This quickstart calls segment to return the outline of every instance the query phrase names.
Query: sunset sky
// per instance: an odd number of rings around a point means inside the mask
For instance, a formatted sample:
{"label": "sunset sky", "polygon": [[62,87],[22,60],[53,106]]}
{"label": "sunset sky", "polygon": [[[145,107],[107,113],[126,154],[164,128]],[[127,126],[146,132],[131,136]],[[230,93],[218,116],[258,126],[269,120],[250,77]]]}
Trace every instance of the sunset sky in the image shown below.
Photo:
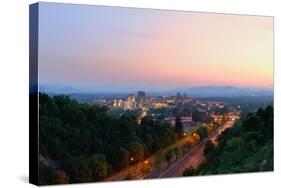
{"label": "sunset sky", "polygon": [[180,87],[185,87],[211,85],[228,85],[242,87],[250,87],[273,88],[273,17],[250,16],[173,11],[95,6],[40,3],[39,10],[39,76],[40,84],[55,85],[63,85],[86,91],[116,91],[133,89],[162,90]]}

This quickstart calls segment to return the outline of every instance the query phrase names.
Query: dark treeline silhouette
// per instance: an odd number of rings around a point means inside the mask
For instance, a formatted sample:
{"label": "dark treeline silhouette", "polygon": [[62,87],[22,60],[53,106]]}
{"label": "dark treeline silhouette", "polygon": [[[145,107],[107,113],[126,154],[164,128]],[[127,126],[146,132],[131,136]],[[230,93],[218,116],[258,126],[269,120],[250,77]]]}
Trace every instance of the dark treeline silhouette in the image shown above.
{"label": "dark treeline silhouette", "polygon": [[226,129],[218,138],[218,142],[216,146],[212,141],[207,142],[205,146],[204,153],[206,160],[196,170],[192,167],[187,168],[183,173],[184,176],[217,174],[246,172],[273,171],[273,106],[269,106],[264,109],[261,108],[254,113],[250,113],[239,121],[231,128]]}
{"label": "dark treeline silhouette", "polygon": [[39,93],[39,152],[40,150],[39,163],[40,170],[39,177],[39,184],[46,184],[69,183],[99,181],[111,174],[127,166],[132,163],[136,163],[141,160],[175,141],[177,137],[175,130],[168,125],[148,118],[144,118],[139,126],[135,121],[135,116],[123,115],[119,117],[111,116],[107,108],[94,105],[82,104],[63,95],[51,97],[46,94]]}

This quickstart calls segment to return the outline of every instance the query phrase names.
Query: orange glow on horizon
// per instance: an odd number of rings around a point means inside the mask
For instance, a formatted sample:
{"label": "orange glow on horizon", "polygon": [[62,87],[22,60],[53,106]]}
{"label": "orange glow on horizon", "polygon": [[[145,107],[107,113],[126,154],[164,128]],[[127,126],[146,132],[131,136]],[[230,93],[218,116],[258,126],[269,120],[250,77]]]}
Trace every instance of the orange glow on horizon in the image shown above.
{"label": "orange glow on horizon", "polygon": [[[52,20],[47,30],[41,29],[40,38],[49,40],[40,40],[39,68],[41,81],[55,83],[62,80],[68,83],[89,85],[99,83],[105,84],[117,83],[139,87],[151,87],[155,86],[171,88],[181,86],[208,85],[228,85],[246,87],[256,87],[273,88],[273,17],[234,15],[174,11],[140,10],[135,9],[135,14],[127,13],[131,16],[126,18],[126,9],[115,9],[112,14],[112,20],[108,20],[102,11],[99,12],[101,18],[106,21],[95,22],[98,16],[89,17],[89,22],[81,27],[75,27],[82,36],[76,39],[64,30],[58,30],[58,26],[63,29],[64,25],[71,22],[69,15],[56,25],[56,20]],[[52,28],[56,35],[50,35]],[[62,15],[64,11],[58,11],[58,15]],[[66,29],[73,28],[67,25]]]}

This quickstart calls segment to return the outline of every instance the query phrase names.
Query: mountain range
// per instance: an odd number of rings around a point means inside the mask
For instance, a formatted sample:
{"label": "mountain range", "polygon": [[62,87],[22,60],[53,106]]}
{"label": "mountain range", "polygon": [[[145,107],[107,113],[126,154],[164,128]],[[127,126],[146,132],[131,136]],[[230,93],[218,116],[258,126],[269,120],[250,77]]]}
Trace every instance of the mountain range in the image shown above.
{"label": "mountain range", "polygon": [[[157,91],[146,91],[148,95],[176,95],[176,93],[184,93],[189,96],[194,97],[230,97],[253,96],[273,96],[273,90],[271,89],[260,88],[246,87],[223,86],[222,86],[197,86],[193,87],[181,87],[163,91],[155,92]],[[98,92],[100,91],[95,92],[93,91],[91,92],[82,90],[67,86],[58,86],[60,85],[53,86],[43,85],[45,86],[40,86],[40,90],[41,92],[57,94],[72,94],[77,93],[75,94],[89,93],[87,94],[94,93],[105,93],[103,92]],[[117,92],[115,91],[111,93],[125,93],[123,94],[129,93],[124,91]],[[131,93],[135,93],[139,90],[138,89],[134,89],[136,90],[129,92]],[[109,93],[111,92],[106,92]]]}
{"label": "mountain range", "polygon": [[272,89],[254,88],[247,87],[243,88],[230,86],[196,86],[198,87],[182,88],[178,88],[171,90],[174,92],[186,93],[187,95],[195,97],[229,97],[248,96],[271,96],[273,95],[273,91]]}

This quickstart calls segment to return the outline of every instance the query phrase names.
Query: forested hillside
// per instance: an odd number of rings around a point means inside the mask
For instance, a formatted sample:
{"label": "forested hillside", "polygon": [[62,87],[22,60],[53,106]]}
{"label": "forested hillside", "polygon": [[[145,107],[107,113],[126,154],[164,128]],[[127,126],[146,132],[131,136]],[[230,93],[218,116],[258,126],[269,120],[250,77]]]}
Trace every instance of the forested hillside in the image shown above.
{"label": "forested hillside", "polygon": [[207,161],[200,165],[198,169],[188,168],[183,173],[184,176],[231,173],[248,172],[271,171],[273,170],[273,109],[271,105],[262,110],[261,108],[255,113],[250,113],[239,121],[231,128],[225,130],[218,138],[217,145],[209,141],[205,144],[204,154]]}
{"label": "forested hillside", "polygon": [[40,165],[39,184],[45,184],[66,183],[98,181],[118,170],[127,166],[131,163],[135,163],[157,151],[161,148],[172,143],[176,140],[176,133],[168,124],[164,124],[144,118],[140,126],[135,121],[135,117],[123,115],[117,118],[110,115],[107,108],[95,106],[95,105],[82,104],[62,95],[51,97],[45,94],[39,93],[39,104],[40,122],[39,132],[40,136],[39,140],[40,160]]}

